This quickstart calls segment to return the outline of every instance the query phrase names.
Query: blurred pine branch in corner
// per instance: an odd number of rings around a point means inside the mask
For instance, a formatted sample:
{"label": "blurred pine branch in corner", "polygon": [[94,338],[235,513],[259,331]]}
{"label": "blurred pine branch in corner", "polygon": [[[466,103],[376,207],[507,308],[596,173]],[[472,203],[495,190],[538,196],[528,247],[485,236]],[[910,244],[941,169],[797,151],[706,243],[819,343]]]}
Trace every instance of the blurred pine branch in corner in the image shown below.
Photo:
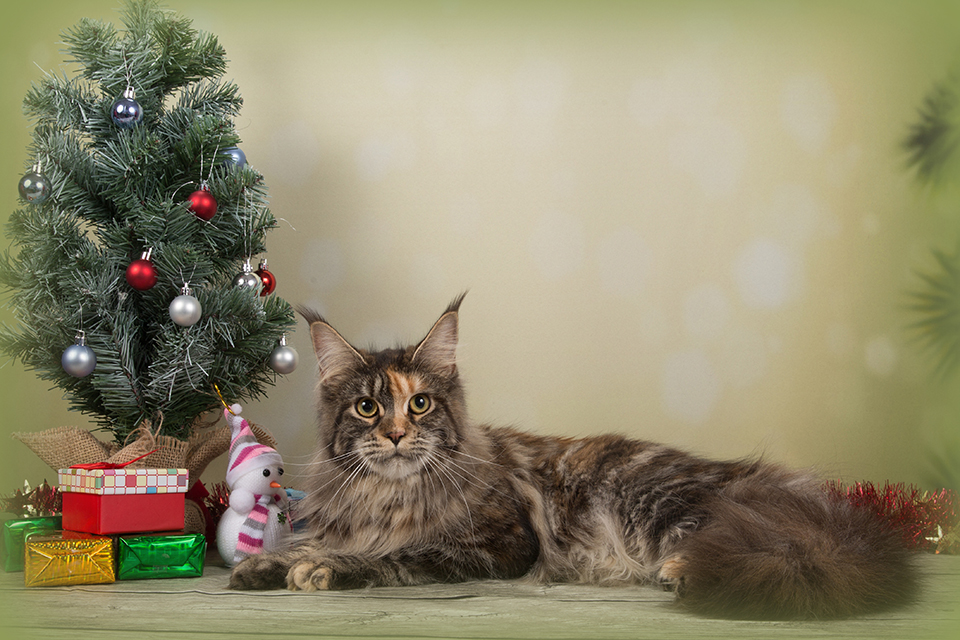
{"label": "blurred pine branch in corner", "polygon": [[[960,245],[950,250],[931,248],[932,265],[916,273],[918,284],[908,294],[910,301],[908,305],[917,318],[909,327],[923,349],[932,355],[935,377],[943,381],[955,374],[960,366]],[[917,181],[933,190],[960,189],[960,77],[954,72],[929,92],[918,111],[917,120],[911,127],[904,143],[909,167],[915,171]],[[960,489],[960,429],[952,429],[943,435],[942,441],[932,446],[928,456],[930,464],[928,481],[934,486]],[[960,221],[960,207],[955,206],[955,217]],[[960,415],[955,419],[960,427]]]}

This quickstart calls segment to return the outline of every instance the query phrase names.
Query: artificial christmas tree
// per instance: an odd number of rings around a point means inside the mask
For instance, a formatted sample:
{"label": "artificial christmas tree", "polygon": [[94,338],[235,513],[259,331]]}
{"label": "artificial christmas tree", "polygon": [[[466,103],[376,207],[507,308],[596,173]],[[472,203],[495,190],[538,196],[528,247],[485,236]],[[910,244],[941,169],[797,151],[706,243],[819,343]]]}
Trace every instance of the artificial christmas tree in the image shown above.
{"label": "artificial christmas tree", "polygon": [[68,60],[79,66],[74,77],[49,73],[31,88],[24,101],[25,114],[34,122],[26,174],[20,185],[23,206],[11,215],[8,231],[14,247],[0,259],[0,282],[7,288],[18,325],[0,330],[0,349],[64,390],[72,408],[90,416],[120,444],[148,424],[150,437],[187,440],[196,435],[198,417],[222,404],[214,385],[228,402],[260,397],[276,377],[269,358],[295,322],[291,306],[277,295],[261,296],[259,288],[239,287],[232,283],[241,266],[265,251],[265,234],[277,224],[268,207],[264,177],[239,157],[239,140],[233,121],[243,103],[236,85],[222,79],[226,65],[225,52],[214,36],[193,30],[190,21],[164,9],[151,0],[131,0],[121,12],[125,30],[86,18],[63,34]]}

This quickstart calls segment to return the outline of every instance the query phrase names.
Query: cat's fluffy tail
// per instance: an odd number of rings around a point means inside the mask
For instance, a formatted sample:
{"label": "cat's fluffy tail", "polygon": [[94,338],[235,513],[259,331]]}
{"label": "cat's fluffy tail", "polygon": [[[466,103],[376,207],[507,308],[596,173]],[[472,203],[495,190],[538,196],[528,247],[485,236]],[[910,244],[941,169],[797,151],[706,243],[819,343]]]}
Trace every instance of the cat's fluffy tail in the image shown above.
{"label": "cat's fluffy tail", "polygon": [[710,506],[702,527],[681,541],[674,556],[679,602],[687,608],[706,615],[758,619],[839,618],[882,610],[911,602],[918,588],[909,553],[899,538],[874,514],[829,494],[811,483],[782,476],[763,478],[754,477],[732,482]]}

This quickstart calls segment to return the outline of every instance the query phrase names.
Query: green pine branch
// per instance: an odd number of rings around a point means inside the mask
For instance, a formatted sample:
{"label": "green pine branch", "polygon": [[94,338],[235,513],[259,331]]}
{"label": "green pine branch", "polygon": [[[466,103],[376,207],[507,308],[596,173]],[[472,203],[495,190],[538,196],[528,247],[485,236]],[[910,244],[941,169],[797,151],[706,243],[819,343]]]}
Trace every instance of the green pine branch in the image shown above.
{"label": "green pine branch", "polygon": [[[922,347],[933,356],[936,376],[945,377],[960,368],[960,252],[951,255],[933,248],[934,268],[927,272],[918,272],[919,286],[909,294],[910,302],[909,306],[918,319],[910,325]],[[937,186],[956,182],[960,175],[960,83],[960,77],[954,74],[935,86],[926,97],[918,113],[918,120],[910,129],[904,141],[909,166],[914,167],[918,181]]]}
{"label": "green pine branch", "polygon": [[953,75],[933,88],[918,111],[918,121],[910,128],[909,133],[904,142],[904,147],[908,155],[908,165],[915,168],[918,177],[921,181],[933,184],[955,180],[957,176],[957,153],[960,142],[960,81],[957,76]]}
{"label": "green pine branch", "polygon": [[932,354],[935,361],[936,371],[940,376],[945,376],[955,370],[960,363],[960,254],[950,255],[936,249],[932,251],[936,264],[933,270],[917,274],[925,287],[911,293],[911,303],[908,307],[920,317],[910,327],[915,333],[922,346]]}

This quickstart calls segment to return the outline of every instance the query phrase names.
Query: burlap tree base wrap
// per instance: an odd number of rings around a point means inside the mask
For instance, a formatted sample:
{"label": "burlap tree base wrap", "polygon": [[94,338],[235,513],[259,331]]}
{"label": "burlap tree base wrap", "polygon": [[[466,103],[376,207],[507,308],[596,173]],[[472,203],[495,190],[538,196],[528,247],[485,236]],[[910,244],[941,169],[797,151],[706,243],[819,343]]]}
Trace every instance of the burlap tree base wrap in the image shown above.
{"label": "burlap tree base wrap", "polygon": [[[127,440],[134,440],[124,445],[99,440],[89,431],[75,426],[63,426],[40,432],[21,432],[11,434],[31,449],[38,457],[55,471],[75,465],[102,462],[121,464],[149,453],[146,457],[129,464],[130,468],[188,468],[191,485],[197,481],[209,463],[229,449],[231,437],[230,426],[224,425],[215,428],[198,418],[194,423],[189,440],[184,440],[155,434],[149,421],[145,421]],[[188,532],[205,533],[206,524],[199,504],[191,500],[186,500],[185,528]],[[276,441],[267,431],[258,425],[250,425],[259,442],[276,448]]]}

